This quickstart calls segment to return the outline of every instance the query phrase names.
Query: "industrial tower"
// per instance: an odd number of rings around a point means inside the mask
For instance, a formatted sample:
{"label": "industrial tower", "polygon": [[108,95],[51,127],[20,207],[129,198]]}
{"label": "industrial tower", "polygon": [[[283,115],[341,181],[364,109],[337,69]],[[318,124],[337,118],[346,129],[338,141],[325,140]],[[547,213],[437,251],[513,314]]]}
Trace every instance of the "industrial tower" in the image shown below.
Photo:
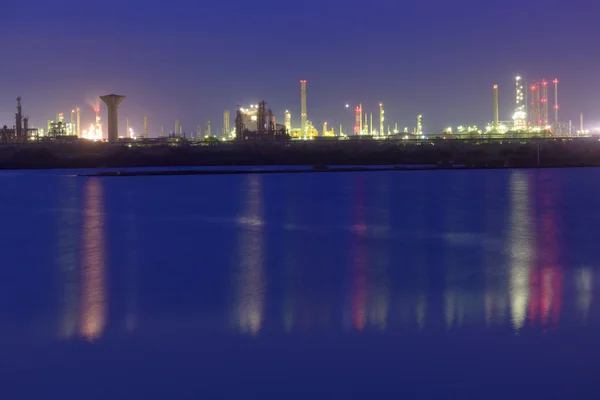
{"label": "industrial tower", "polygon": [[541,112],[541,116],[540,121],[541,119],[540,127],[544,127],[548,126],[548,89],[548,83],[546,80],[542,80],[541,85],[541,95],[540,104]]}
{"label": "industrial tower", "polygon": [[499,124],[499,88],[497,84],[496,83],[493,87],[494,93],[494,111],[493,128],[494,130],[498,130]]}
{"label": "industrial tower", "polygon": [[554,120],[555,130],[558,130],[559,126],[559,121],[558,112],[559,108],[558,99],[558,85],[559,81],[555,78],[553,81],[554,87],[554,107],[553,105],[554,113]]}
{"label": "industrial tower", "polygon": [[356,114],[354,130],[354,135],[358,135],[362,133],[362,115],[361,108],[362,107],[358,106],[355,113]]}
{"label": "industrial tower", "polygon": [[147,116],[144,116],[144,121],[143,134],[143,138],[146,139],[148,138],[148,120]]}
{"label": "industrial tower", "polygon": [[101,96],[100,99],[107,105],[108,113],[108,136],[109,142],[118,142],[118,107],[121,102],[125,99],[125,96],[112,94],[110,95]]}
{"label": "industrial tower", "polygon": [[291,122],[291,114],[289,110],[286,110],[285,115],[285,123],[286,131],[290,134],[292,129]]}
{"label": "industrial tower", "polygon": [[78,138],[81,138],[81,134],[80,115],[80,107],[76,107],[76,133]]}
{"label": "industrial tower", "polygon": [[306,138],[307,132],[306,127],[307,117],[307,101],[306,80],[301,80],[301,126],[302,136]]}
{"label": "industrial tower", "polygon": [[230,127],[230,112],[229,110],[225,110],[223,115],[224,119],[224,136],[227,137],[229,136],[231,132]]}
{"label": "industrial tower", "polygon": [[515,112],[513,115],[514,126],[521,129],[526,127],[527,119],[527,114],[525,110],[523,87],[522,79],[519,75],[515,78],[516,82],[516,105]]}
{"label": "industrial tower", "polygon": [[385,132],[384,131],[384,120],[385,122],[384,115],[384,110],[383,103],[381,103],[379,104],[380,112],[380,123],[379,136],[384,136]]}

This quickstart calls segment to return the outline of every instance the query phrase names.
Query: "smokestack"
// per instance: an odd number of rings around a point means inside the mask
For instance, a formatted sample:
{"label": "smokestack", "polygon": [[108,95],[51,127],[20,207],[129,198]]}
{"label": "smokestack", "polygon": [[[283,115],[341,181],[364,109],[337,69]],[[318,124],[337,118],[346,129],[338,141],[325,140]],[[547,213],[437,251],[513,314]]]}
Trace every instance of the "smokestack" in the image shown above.
{"label": "smokestack", "polygon": [[129,139],[131,138],[130,134],[130,130],[129,119],[126,119],[126,131],[125,138],[129,138]]}
{"label": "smokestack", "polygon": [[17,138],[21,140],[22,134],[22,113],[21,98],[20,96],[16,98],[17,102],[17,112],[15,116],[16,122],[15,126]]}
{"label": "smokestack", "polygon": [[372,135],[373,135],[373,115],[374,114],[370,113],[370,120],[369,124],[370,128],[369,134]]}
{"label": "smokestack", "polygon": [[355,122],[354,135],[358,135],[362,134],[361,129],[362,131],[362,125],[361,108],[359,107],[356,108]]}
{"label": "smokestack", "polygon": [[494,114],[494,119],[493,126],[494,130],[497,130],[499,126],[499,91],[498,86],[496,83],[493,87],[494,93],[494,111],[493,116]]}
{"label": "smokestack", "polygon": [[108,113],[108,138],[109,142],[118,142],[118,107],[121,102],[125,99],[125,96],[112,94],[110,95],[101,96],[100,99],[107,105]]}
{"label": "smokestack", "polygon": [[208,121],[206,121],[205,135],[206,137],[210,137],[211,135],[211,124],[209,119]]}
{"label": "smokestack", "polygon": [[230,127],[230,112],[229,110],[225,110],[223,115],[224,117],[224,137],[228,137],[229,136],[231,132]]}
{"label": "smokestack", "polygon": [[583,135],[584,133],[584,128],[583,117],[583,113],[580,113],[580,134]]}
{"label": "smokestack", "polygon": [[361,103],[359,106],[359,110],[360,114],[358,118],[359,118],[360,122],[360,127],[359,134],[362,135],[363,133],[363,125],[362,114],[362,110],[363,108]]}
{"label": "smokestack", "polygon": [[175,123],[175,128],[174,135],[176,138],[179,134],[180,129],[179,120],[176,120]]}
{"label": "smokestack", "polygon": [[78,138],[81,138],[81,133],[80,116],[80,108],[78,107],[76,107],[76,133]]}
{"label": "smokestack", "polygon": [[558,112],[559,108],[558,99],[558,83],[559,83],[558,79],[554,79],[553,81],[554,87],[554,107],[553,105],[554,111],[554,119],[555,129],[558,130],[559,121],[558,118]]}
{"label": "smokestack", "polygon": [[379,134],[380,136],[384,136],[385,135],[384,118],[384,112],[383,103],[381,103],[379,104],[380,112],[380,125]]}
{"label": "smokestack", "polygon": [[146,139],[148,138],[148,120],[147,116],[144,116],[144,125],[143,134],[143,138]]}
{"label": "smokestack", "polygon": [[320,136],[326,136],[327,130],[328,125],[327,122],[324,122],[323,127],[322,135]]}
{"label": "smokestack", "polygon": [[23,140],[26,141],[28,137],[28,122],[29,118],[25,117],[23,119]]}
{"label": "smokestack", "polygon": [[302,134],[305,138],[307,134],[306,128],[307,130],[306,122],[307,124],[307,97],[306,80],[301,80],[301,128]]}
{"label": "smokestack", "polygon": [[76,135],[75,124],[75,111],[73,108],[71,112],[71,117],[70,121],[71,125],[71,135]]}
{"label": "smokestack", "polygon": [[201,126],[199,125],[197,125],[196,138],[197,140],[201,140],[202,139],[201,136]]}

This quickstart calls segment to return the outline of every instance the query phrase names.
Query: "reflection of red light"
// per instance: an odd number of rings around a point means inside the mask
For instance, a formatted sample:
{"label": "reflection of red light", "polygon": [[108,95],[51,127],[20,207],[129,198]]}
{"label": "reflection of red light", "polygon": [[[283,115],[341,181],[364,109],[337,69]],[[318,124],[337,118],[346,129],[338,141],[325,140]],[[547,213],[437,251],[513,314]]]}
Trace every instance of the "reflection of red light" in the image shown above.
{"label": "reflection of red light", "polygon": [[364,329],[366,321],[366,305],[367,285],[366,270],[367,258],[364,232],[367,228],[363,225],[365,220],[363,198],[364,194],[363,181],[357,179],[357,196],[355,200],[355,221],[356,223],[353,234],[355,238],[354,251],[353,283],[351,300],[352,304],[352,317],[354,328],[360,331]]}

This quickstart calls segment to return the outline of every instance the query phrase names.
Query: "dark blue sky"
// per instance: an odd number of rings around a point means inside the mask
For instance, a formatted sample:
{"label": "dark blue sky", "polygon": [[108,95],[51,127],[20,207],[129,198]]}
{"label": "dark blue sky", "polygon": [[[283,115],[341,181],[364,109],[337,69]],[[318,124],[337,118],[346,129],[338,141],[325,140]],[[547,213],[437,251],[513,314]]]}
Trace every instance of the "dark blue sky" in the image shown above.
{"label": "dark blue sky", "polygon": [[324,120],[336,127],[342,122],[349,129],[354,116],[343,105],[363,103],[366,111],[377,114],[379,101],[385,102],[388,122],[413,127],[417,113],[423,113],[426,132],[468,122],[481,124],[492,119],[492,84],[501,84],[501,119],[509,119],[513,109],[514,75],[518,73],[529,79],[560,79],[561,120],[577,120],[582,110],[588,123],[600,123],[600,116],[593,116],[600,107],[600,91],[597,17],[600,7],[590,0],[564,1],[386,0],[356,1],[329,0],[277,1],[206,0],[128,1],[26,0],[4,4],[0,38],[3,60],[0,64],[0,123],[12,125],[15,96],[23,96],[25,111],[35,125],[42,126],[59,111],[67,112],[76,105],[82,106],[82,124],[92,122],[93,112],[89,106],[100,95],[114,92],[128,96],[121,107],[121,120],[129,118],[133,127],[140,132],[143,115],[149,115],[151,134],[171,130],[177,117],[188,132],[210,118],[214,132],[222,129],[222,110],[264,99],[282,121],[285,108],[291,109],[295,126],[300,122],[300,79],[308,79],[308,116],[320,131]]}

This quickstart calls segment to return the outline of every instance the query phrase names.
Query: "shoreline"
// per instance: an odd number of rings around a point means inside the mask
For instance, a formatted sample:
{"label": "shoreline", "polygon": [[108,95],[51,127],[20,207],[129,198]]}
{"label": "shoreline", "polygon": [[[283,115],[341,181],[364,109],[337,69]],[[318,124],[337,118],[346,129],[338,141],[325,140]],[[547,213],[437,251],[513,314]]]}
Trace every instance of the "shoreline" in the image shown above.
{"label": "shoreline", "polygon": [[314,173],[338,173],[361,172],[424,171],[475,170],[496,170],[519,169],[552,169],[575,168],[588,168],[599,167],[594,165],[578,165],[544,166],[538,166],[506,167],[481,167],[447,166],[442,167],[436,166],[425,167],[421,166],[412,168],[399,166],[387,167],[368,166],[362,167],[314,167],[287,169],[237,169],[233,168],[227,169],[203,170],[182,170],[162,171],[158,170],[142,171],[113,171],[84,174],[77,174],[78,177],[127,177],[150,176],[181,176],[204,175],[238,175],[261,174],[285,174]]}
{"label": "shoreline", "polygon": [[243,167],[272,168],[300,169],[304,172],[337,172],[341,168],[360,166],[360,171],[369,166],[369,170],[386,168],[393,170],[532,168],[559,168],[600,166],[600,142],[597,138],[557,139],[526,139],[465,141],[436,139],[412,141],[393,140],[353,141],[324,141],[281,143],[252,141],[216,144],[208,146],[191,146],[186,144],[158,145],[111,143],[80,141],[72,143],[38,143],[0,146],[0,170],[91,169],[158,169],[168,167],[186,169],[205,167],[222,170],[210,173],[249,173],[235,171]]}

